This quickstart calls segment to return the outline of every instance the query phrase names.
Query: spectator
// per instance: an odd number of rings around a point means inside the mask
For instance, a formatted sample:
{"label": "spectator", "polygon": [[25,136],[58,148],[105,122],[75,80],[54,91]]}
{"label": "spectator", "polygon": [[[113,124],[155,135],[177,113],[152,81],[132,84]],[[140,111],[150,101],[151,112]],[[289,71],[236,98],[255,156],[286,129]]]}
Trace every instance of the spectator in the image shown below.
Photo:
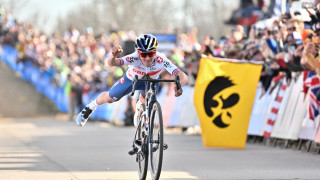
{"label": "spectator", "polygon": [[202,55],[203,54],[207,56],[212,57],[213,57],[214,53],[213,51],[214,51],[215,40],[214,39],[212,36],[207,36],[204,38],[203,45],[201,48]]}

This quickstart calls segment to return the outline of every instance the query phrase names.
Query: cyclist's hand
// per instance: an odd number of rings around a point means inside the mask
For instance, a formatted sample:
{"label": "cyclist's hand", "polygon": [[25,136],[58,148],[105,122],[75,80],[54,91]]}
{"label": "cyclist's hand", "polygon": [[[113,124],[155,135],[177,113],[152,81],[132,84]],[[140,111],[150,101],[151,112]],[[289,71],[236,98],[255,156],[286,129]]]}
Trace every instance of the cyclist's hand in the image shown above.
{"label": "cyclist's hand", "polygon": [[177,97],[181,95],[182,95],[183,91],[182,88],[179,90],[178,91],[176,86],[175,88],[175,97]]}
{"label": "cyclist's hand", "polygon": [[121,46],[119,45],[115,45],[112,49],[112,54],[115,58],[116,57],[122,53],[123,51]]}

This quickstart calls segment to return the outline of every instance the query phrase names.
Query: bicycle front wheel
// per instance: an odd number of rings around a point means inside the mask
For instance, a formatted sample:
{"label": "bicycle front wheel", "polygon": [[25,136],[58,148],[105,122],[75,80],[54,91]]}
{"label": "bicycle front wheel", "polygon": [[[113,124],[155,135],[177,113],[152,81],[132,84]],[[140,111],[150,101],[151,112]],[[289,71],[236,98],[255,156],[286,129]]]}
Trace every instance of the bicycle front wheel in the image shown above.
{"label": "bicycle front wheel", "polygon": [[147,175],[148,163],[148,149],[147,151],[148,143],[148,137],[146,136],[147,132],[145,122],[146,124],[145,117],[146,116],[142,116],[142,114],[145,110],[145,106],[146,105],[142,104],[139,110],[139,118],[138,122],[141,121],[141,123],[139,123],[138,137],[137,141],[141,143],[140,145],[141,147],[141,151],[137,153],[137,157],[139,177],[140,180],[145,180]]}
{"label": "bicycle front wheel", "polygon": [[150,118],[151,122],[150,130],[149,147],[150,164],[152,179],[159,179],[161,171],[162,166],[163,152],[163,121],[161,107],[159,103],[156,101],[153,105]]}

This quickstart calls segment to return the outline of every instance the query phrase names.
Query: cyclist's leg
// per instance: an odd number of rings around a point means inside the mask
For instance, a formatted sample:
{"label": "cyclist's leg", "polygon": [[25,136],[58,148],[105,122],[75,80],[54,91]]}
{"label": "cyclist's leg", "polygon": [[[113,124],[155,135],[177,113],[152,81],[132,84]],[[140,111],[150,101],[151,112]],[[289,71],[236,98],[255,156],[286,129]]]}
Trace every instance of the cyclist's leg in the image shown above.
{"label": "cyclist's leg", "polygon": [[[136,100],[136,105],[134,117],[134,126],[137,127],[138,123],[138,113],[139,115],[138,111],[140,107],[141,104],[145,104],[146,103],[145,100],[145,89],[146,83],[137,83],[136,88],[138,91],[139,89],[139,97],[137,101]],[[157,90],[159,89],[159,84],[158,82],[156,86]],[[150,85],[150,83],[147,83],[147,87],[151,86]]]}
{"label": "cyclist's leg", "polygon": [[145,104],[145,98],[142,94],[140,90],[139,97],[139,101],[144,104]]}
{"label": "cyclist's leg", "polygon": [[132,81],[127,78],[125,74],[121,79],[116,82],[110,90],[108,93],[108,91],[100,93],[96,99],[87,104],[85,108],[78,114],[77,119],[77,124],[81,126],[83,126],[89,118],[90,116],[97,107],[99,105],[106,103],[112,103],[121,99],[122,97],[130,92],[132,88]]}
{"label": "cyclist's leg", "polygon": [[[139,97],[137,101],[136,100],[136,105],[134,119],[134,124],[136,128],[138,123],[138,121],[137,123],[138,119],[138,111],[140,107],[141,104],[145,104],[145,93],[146,89],[145,88],[150,86],[150,83],[140,82],[138,82],[136,86],[136,90],[139,90]],[[159,84],[158,82],[156,86],[157,90],[159,89]]]}
{"label": "cyclist's leg", "polygon": [[[140,94],[139,99],[141,102],[145,104],[145,98],[146,94],[145,89],[145,85],[144,83],[142,87],[142,85],[139,87],[137,87],[137,90],[140,90]],[[160,85],[160,83],[157,83],[156,86],[156,92],[158,92]],[[147,87],[151,86],[150,85],[150,83],[147,83]]]}
{"label": "cyclist's leg", "polygon": [[132,87],[132,81],[125,76],[127,75],[125,75],[120,79],[113,85],[109,91],[107,91],[100,93],[95,101],[97,105],[101,105],[107,103],[112,103],[118,101],[124,96],[126,95],[131,91]]}
{"label": "cyclist's leg", "polygon": [[120,79],[113,85],[109,91],[110,92],[106,92],[105,96],[100,96],[102,97],[98,99],[98,103],[99,105],[105,103],[112,103],[118,101],[124,96],[131,92],[132,86],[132,81],[125,76],[127,75],[125,75]]}

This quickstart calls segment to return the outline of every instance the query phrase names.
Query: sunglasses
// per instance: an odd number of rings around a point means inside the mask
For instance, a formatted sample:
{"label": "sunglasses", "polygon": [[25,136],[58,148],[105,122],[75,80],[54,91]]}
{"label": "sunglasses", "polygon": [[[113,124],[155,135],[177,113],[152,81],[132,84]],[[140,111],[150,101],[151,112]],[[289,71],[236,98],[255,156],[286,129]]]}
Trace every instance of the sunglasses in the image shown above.
{"label": "sunglasses", "polygon": [[292,27],[288,28],[288,31],[295,31],[296,29],[296,27]]}
{"label": "sunglasses", "polygon": [[152,58],[156,53],[156,51],[152,51],[154,52],[138,52],[139,56],[143,58],[149,57]]}

